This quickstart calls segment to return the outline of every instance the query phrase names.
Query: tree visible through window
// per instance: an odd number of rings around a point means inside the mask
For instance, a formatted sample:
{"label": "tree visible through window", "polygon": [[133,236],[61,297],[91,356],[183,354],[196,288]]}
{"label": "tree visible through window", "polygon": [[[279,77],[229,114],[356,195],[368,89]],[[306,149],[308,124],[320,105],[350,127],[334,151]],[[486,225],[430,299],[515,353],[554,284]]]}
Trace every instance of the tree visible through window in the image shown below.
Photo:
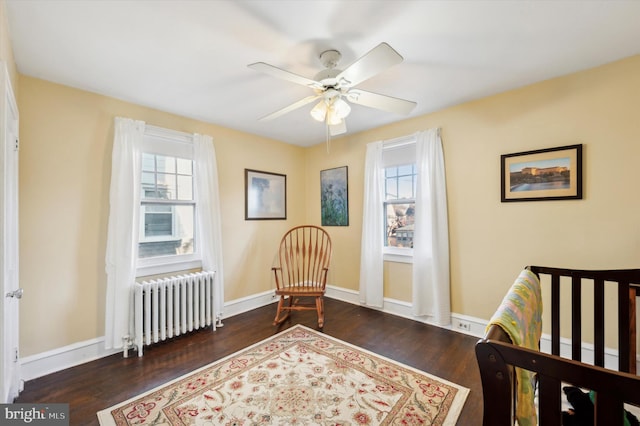
{"label": "tree visible through window", "polygon": [[385,246],[391,247],[408,248],[413,248],[413,234],[415,218],[416,170],[415,164],[404,165],[389,167],[385,168],[385,199],[384,204],[385,224],[386,228],[385,233]]}

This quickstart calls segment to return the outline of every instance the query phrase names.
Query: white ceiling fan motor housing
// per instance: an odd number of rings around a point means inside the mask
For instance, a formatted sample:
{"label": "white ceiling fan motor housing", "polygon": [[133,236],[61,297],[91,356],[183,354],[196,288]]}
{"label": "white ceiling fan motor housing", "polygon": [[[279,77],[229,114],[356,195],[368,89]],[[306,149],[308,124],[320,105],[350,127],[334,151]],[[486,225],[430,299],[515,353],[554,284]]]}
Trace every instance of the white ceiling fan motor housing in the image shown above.
{"label": "white ceiling fan motor housing", "polygon": [[326,50],[321,53],[319,57],[322,64],[326,69],[319,72],[315,75],[313,79],[321,83],[325,88],[336,87],[338,83],[336,78],[342,71],[342,70],[335,68],[341,58],[341,53],[336,50]]}

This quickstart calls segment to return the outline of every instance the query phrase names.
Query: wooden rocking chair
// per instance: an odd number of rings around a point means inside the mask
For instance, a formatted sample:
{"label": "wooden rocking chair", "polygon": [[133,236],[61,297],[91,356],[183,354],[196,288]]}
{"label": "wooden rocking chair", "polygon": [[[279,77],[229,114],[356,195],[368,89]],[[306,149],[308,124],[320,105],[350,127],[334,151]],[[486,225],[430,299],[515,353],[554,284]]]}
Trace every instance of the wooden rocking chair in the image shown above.
{"label": "wooden rocking chair", "polygon": [[[272,268],[275,277],[276,289],[275,294],[280,297],[278,304],[274,325],[282,323],[289,315],[291,310],[316,310],[318,315],[318,326],[322,328],[324,324],[324,297],[328,271],[331,259],[332,249],[331,239],[327,232],[318,226],[308,225],[293,227],[283,237],[280,243],[276,266]],[[315,303],[301,303],[299,298],[315,298]]]}

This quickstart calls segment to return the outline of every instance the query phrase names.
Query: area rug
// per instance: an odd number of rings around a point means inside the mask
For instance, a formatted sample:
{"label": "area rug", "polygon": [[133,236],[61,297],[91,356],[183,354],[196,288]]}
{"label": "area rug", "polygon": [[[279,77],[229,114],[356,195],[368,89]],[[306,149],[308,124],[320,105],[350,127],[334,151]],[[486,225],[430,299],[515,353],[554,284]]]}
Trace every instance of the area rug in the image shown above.
{"label": "area rug", "polygon": [[101,425],[301,425],[455,425],[468,393],[468,389],[300,325],[297,325],[276,335],[139,396],[97,413]]}

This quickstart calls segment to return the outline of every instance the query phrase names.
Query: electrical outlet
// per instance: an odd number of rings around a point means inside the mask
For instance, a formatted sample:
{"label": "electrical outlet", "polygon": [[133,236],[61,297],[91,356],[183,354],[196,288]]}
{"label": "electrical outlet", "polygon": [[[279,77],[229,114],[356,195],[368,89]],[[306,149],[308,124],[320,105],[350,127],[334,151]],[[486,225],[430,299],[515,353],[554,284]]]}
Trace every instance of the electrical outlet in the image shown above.
{"label": "electrical outlet", "polygon": [[468,322],[459,320],[458,323],[458,328],[465,331],[469,332],[470,330],[470,323]]}

